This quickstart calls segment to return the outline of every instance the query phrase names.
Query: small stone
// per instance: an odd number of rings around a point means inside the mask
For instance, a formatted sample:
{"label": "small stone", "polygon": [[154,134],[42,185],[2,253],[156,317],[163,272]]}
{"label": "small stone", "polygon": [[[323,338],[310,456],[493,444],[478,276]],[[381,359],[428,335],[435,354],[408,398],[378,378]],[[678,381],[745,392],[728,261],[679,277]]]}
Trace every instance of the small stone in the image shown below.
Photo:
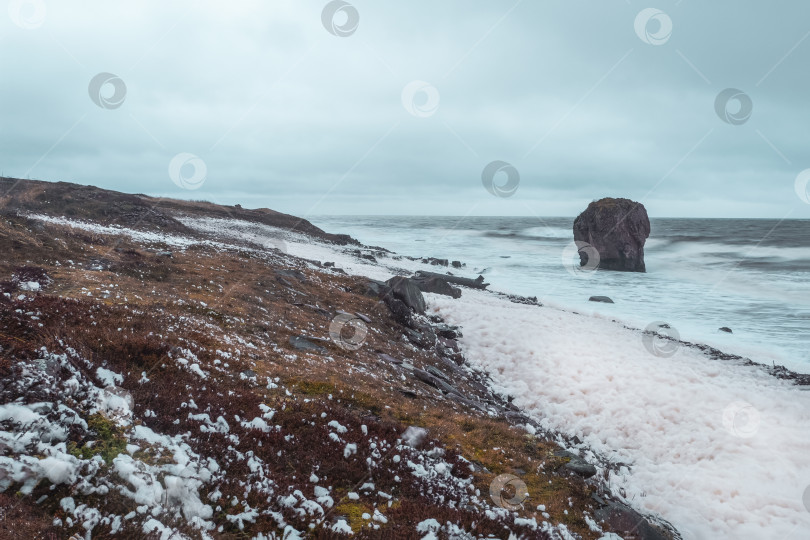
{"label": "small stone", "polygon": [[733,333],[731,329],[728,327],[722,327],[718,329],[720,330],[719,331],[727,333]]}
{"label": "small stone", "polygon": [[359,312],[355,312],[355,314],[359,319],[368,324],[372,322],[370,318],[367,316]]}
{"label": "small stone", "polygon": [[434,366],[428,366],[427,365],[426,370],[427,371],[433,375],[438,377],[446,382],[450,383],[450,381],[449,377],[440,370]]}
{"label": "small stone", "polygon": [[402,360],[395,358],[390,355],[386,353],[379,353],[378,356],[383,360],[396,365],[400,365],[404,362]]}
{"label": "small stone", "polygon": [[289,343],[296,349],[306,351],[312,351],[322,353],[326,352],[325,348],[318,345],[309,339],[305,337],[301,336],[291,336],[289,339]]}
{"label": "small stone", "polygon": [[569,451],[560,451],[555,452],[555,456],[569,459],[567,463],[565,463],[565,468],[585,478],[589,478],[593,476],[597,473],[596,467],[589,463],[579,456]]}
{"label": "small stone", "polygon": [[462,337],[462,334],[457,326],[452,326],[445,324],[440,324],[435,327],[435,332],[440,336],[447,339],[454,340]]}
{"label": "small stone", "polygon": [[300,281],[306,281],[306,275],[300,271],[296,270],[286,270],[282,269],[280,270],[276,270],[275,272],[278,276],[282,276],[296,279]]}
{"label": "small stone", "polygon": [[460,392],[455,388],[441,379],[424,370],[418,368],[414,368],[413,371],[414,376],[421,381],[440,390],[445,393],[450,394],[460,394]]}

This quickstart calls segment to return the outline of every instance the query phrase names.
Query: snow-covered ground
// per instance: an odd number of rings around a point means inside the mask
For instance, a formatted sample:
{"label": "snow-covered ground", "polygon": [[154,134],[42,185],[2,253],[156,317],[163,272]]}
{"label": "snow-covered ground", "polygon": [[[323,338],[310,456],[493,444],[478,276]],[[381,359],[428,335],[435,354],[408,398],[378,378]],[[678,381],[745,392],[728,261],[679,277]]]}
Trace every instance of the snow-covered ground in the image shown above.
{"label": "snow-covered ground", "polygon": [[[674,524],[686,539],[802,539],[810,537],[810,461],[806,460],[810,443],[810,392],[772,377],[758,368],[710,358],[695,348],[682,347],[673,354],[654,355],[640,332],[602,318],[582,315],[556,308],[516,304],[491,293],[465,289],[460,299],[426,294],[430,309],[463,328],[465,354],[473,366],[488,369],[497,386],[549,428],[580,438],[586,446],[612,461],[626,464],[621,475],[612,475],[611,488],[641,510],[656,512]],[[323,244],[287,235],[284,248],[290,255],[331,262],[350,273],[385,279],[400,269],[411,271],[425,266],[412,261],[386,259],[379,265],[353,256],[347,248]],[[185,224],[225,238],[245,235],[245,225],[222,220],[184,220]],[[251,226],[251,240],[258,244],[279,238],[278,229]]]}

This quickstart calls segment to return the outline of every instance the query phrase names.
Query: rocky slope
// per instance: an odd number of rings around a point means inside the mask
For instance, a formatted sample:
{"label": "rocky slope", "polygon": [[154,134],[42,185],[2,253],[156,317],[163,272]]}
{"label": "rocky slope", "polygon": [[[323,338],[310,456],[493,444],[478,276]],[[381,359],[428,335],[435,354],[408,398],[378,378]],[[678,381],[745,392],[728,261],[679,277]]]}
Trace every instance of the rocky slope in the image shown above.
{"label": "rocky slope", "polygon": [[[387,256],[383,251],[367,249],[346,236],[329,234],[300,219],[270,211],[156,199],[67,184],[1,179],[0,184],[0,420],[0,538],[66,538],[71,535],[98,538],[344,538],[617,538],[677,538],[664,524],[640,516],[610,496],[602,478],[580,456],[563,450],[564,442],[557,434],[540,432],[533,420],[490,389],[488,375],[469,368],[456,339],[462,331],[413,311],[382,284],[346,274],[327,261],[296,258],[284,252],[285,239],[323,242],[361,258]],[[246,234],[226,239],[183,225],[190,218],[240,220]],[[276,238],[257,243],[249,231],[257,224],[280,228]]]}

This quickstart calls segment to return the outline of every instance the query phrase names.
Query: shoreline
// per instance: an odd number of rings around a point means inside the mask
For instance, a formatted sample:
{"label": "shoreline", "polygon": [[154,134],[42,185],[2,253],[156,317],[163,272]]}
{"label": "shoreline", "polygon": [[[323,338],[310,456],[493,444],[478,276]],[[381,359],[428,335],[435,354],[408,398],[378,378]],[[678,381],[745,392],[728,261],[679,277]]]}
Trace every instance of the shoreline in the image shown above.
{"label": "shoreline", "polygon": [[[464,361],[463,330],[441,324],[440,319],[415,315],[419,333],[397,322],[383,302],[365,292],[367,281],[347,264],[328,265],[344,255],[362,265],[373,262],[354,246],[328,243],[256,222],[240,221],[231,233],[197,234],[178,221],[171,232],[146,224],[134,228],[110,222],[68,219],[42,205],[39,218],[6,211],[0,224],[0,241],[8,245],[9,259],[4,261],[0,318],[15,334],[1,333],[0,344],[13,362],[1,365],[7,382],[0,389],[0,434],[18,437],[31,429],[28,419],[39,419],[54,436],[41,440],[25,438],[0,458],[0,469],[9,474],[1,487],[23,492],[19,505],[0,492],[0,514],[20,516],[58,534],[85,526],[97,533],[176,531],[191,536],[220,527],[254,532],[289,527],[302,532],[314,527],[336,537],[342,532],[365,538],[381,527],[408,535],[457,534],[469,539],[502,534],[504,527],[520,537],[610,539],[609,533],[632,529],[650,539],[679,538],[672,528],[656,517],[645,518],[614,495],[583,452],[524,413],[506,396],[492,392],[489,376]],[[346,350],[330,329],[339,318],[357,313],[366,323],[365,341],[355,350]],[[155,497],[138,494],[154,519],[125,518],[120,509],[132,506],[133,466],[152,479]],[[505,479],[526,484],[527,498],[513,502],[494,486]],[[117,493],[107,502],[88,498],[76,487],[79,480],[88,493],[111,488]],[[361,490],[367,460],[374,464],[375,494]],[[256,496],[244,496],[244,475],[262,477]],[[302,413],[314,413],[313,431],[300,428]],[[164,507],[158,494],[174,493],[176,507]],[[166,474],[182,479],[172,490],[159,479]],[[156,220],[184,218],[158,209]],[[252,473],[238,473],[250,453]],[[386,278],[392,273],[376,265],[376,276]],[[224,402],[218,395],[219,387],[233,396]],[[219,467],[204,473],[206,459]],[[376,249],[381,260],[391,255]],[[237,508],[225,503],[235,497]]]}
{"label": "shoreline", "polygon": [[[86,262],[54,266],[55,283],[43,283],[41,290],[22,294],[24,304],[66,295],[96,304],[119,294],[86,281],[97,274],[132,270],[118,263],[138,252],[145,277],[174,268],[151,283],[162,292],[134,301],[130,295],[143,286],[126,279],[130,302],[183,312],[211,328],[236,330],[242,312],[250,313],[251,327],[268,317],[265,311],[283,314],[239,338],[254,341],[274,326],[286,339],[272,339],[262,346],[261,362],[240,363],[238,378],[287,373],[274,385],[298,400],[303,388],[319,388],[310,370],[329,372],[328,392],[370,392],[387,405],[371,415],[424,427],[447,442],[454,441],[471,466],[481,496],[476,504],[487,503],[485,483],[504,473],[526,482],[531,501],[544,493],[542,477],[573,496],[575,512],[568,518],[561,507],[521,508],[540,530],[550,534],[559,526],[586,538],[601,538],[594,531],[622,531],[622,519],[650,525],[649,538],[699,538],[704,522],[685,519],[683,501],[694,499],[718,515],[748,500],[731,498],[720,506],[703,499],[712,489],[665,484],[685,467],[697,467],[707,479],[719,472],[692,453],[714,447],[713,458],[760,476],[760,455],[746,449],[762,450],[758,437],[730,439],[723,425],[725,399],[757,397],[763,420],[757,427],[781,453],[781,459],[794,459],[801,439],[784,438],[805,420],[797,402],[788,404],[785,418],[769,417],[764,403],[783,403],[787,388],[806,383],[799,375],[765,367],[705,346],[683,342],[675,361],[654,358],[642,347],[643,332],[615,322],[537,303],[532,300],[491,290],[463,289],[461,299],[427,293],[428,319],[417,317],[418,331],[394,320],[385,304],[366,291],[368,282],[437,267],[397,255],[385,249],[327,243],[255,222],[173,214],[192,236],[49,218],[50,223],[20,218],[42,242],[49,237],[81,247],[72,257]],[[369,332],[355,353],[336,347],[328,323],[333,316],[357,313],[368,319]],[[465,437],[465,421],[474,431],[495,421],[501,438],[484,447]],[[198,283],[208,293],[182,292],[184,280],[226,263],[230,272]],[[780,515],[800,509],[800,496],[768,511]],[[224,365],[203,356],[195,369],[214,374]],[[241,359],[257,355],[226,334],[232,356],[242,349]],[[720,476],[714,482],[732,493],[739,475]],[[413,422],[413,408],[417,403],[438,416]],[[527,454],[519,440],[530,439],[543,451]],[[273,293],[257,304],[244,303],[266,288]],[[689,437],[699,434],[710,439],[694,449]],[[438,420],[447,414],[460,415],[453,426]],[[448,335],[447,342],[425,338],[431,333]],[[266,271],[250,292],[241,290]],[[207,306],[185,306],[195,296]],[[62,250],[52,240],[51,260]],[[129,391],[145,391],[127,379]],[[688,432],[681,427],[697,421]],[[497,456],[507,450],[506,462]],[[353,529],[363,523],[349,520]],[[792,470],[803,471],[798,461]],[[510,527],[527,523],[515,520]],[[100,250],[107,256],[90,255]]]}

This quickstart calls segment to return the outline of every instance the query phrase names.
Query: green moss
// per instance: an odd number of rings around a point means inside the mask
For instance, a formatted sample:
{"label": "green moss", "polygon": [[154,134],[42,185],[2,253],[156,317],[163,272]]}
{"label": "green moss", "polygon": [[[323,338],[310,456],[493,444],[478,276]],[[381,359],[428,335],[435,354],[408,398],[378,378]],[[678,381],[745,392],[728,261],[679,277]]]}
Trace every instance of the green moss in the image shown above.
{"label": "green moss", "polygon": [[358,502],[344,501],[335,507],[335,513],[341,516],[345,516],[348,523],[354,533],[359,532],[364,525],[369,521],[362,518],[363,513],[373,514],[373,510]]}
{"label": "green moss", "polygon": [[91,442],[85,444],[80,447],[73,441],[68,442],[67,447],[70,454],[82,459],[90,459],[96,455],[100,455],[106,464],[110,464],[115,457],[126,451],[127,439],[120,428],[111,420],[100,414],[96,414],[87,419],[89,431],[96,435],[97,439]]}

